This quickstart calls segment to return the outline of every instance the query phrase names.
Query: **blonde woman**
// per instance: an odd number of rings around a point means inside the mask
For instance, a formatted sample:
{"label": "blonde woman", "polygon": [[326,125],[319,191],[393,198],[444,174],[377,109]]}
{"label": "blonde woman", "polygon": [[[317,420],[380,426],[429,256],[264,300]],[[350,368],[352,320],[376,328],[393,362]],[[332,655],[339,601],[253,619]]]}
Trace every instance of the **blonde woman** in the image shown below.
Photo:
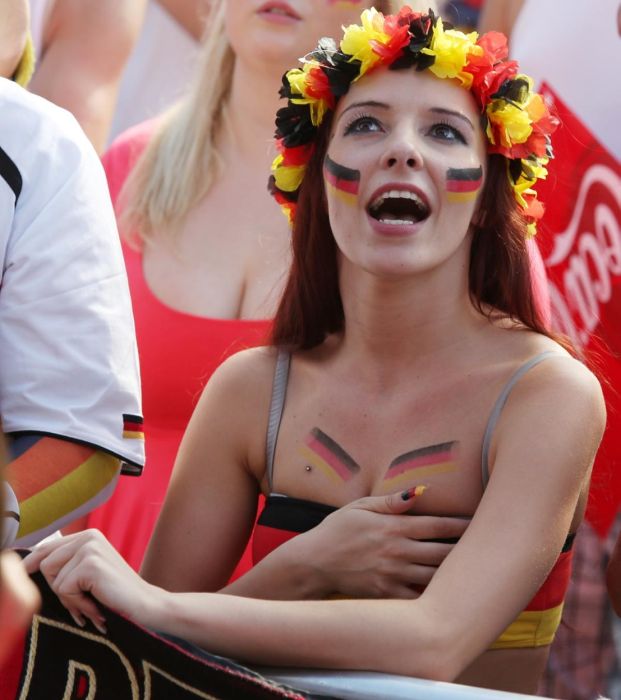
{"label": "blonde woman", "polygon": [[[287,3],[252,0],[214,0],[195,80],[187,96],[159,119],[139,125],[119,138],[104,157],[111,193],[119,215],[139,342],[149,465],[140,480],[124,479],[110,503],[89,517],[88,525],[103,530],[134,568],[138,568],[163,501],[179,442],[202,388],[211,374],[229,354],[265,341],[289,261],[290,236],[285,220],[266,192],[264,175],[272,159],[273,114],[279,105],[276,91],[285,68],[315,43],[316,36],[336,34],[341,26],[357,21],[361,9],[372,4],[363,0],[335,3],[328,0],[291,0]],[[391,10],[386,1],[378,9]]]}

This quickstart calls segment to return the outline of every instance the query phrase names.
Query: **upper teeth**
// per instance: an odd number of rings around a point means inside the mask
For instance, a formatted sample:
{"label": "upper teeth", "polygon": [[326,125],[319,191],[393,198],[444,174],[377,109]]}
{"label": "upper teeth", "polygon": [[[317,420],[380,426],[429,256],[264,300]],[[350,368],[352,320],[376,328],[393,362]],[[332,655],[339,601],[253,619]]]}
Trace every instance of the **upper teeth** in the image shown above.
{"label": "upper teeth", "polygon": [[268,13],[273,13],[283,15],[288,15],[288,13],[282,8],[276,7],[272,7],[268,9]]}
{"label": "upper teeth", "polygon": [[371,205],[371,209],[377,209],[388,199],[408,199],[414,201],[419,207],[426,207],[425,203],[420,196],[413,192],[408,190],[391,190],[383,193],[374,200]]}

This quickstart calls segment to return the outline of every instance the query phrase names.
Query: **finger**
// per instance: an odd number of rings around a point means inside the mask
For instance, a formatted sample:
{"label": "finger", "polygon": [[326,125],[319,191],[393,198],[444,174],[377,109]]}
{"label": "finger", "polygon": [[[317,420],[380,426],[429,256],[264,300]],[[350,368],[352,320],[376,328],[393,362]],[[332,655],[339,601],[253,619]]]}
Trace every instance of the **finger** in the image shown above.
{"label": "finger", "polygon": [[414,501],[422,496],[427,487],[423,485],[418,485],[405,491],[379,496],[371,496],[360,499],[349,505],[384,514],[405,514],[413,505]]}
{"label": "finger", "polygon": [[423,588],[429,584],[437,570],[437,567],[431,566],[426,566],[418,564],[409,564],[403,568],[399,580],[405,584],[411,586],[422,586]]}
{"label": "finger", "polygon": [[80,557],[73,557],[63,568],[59,573],[52,588],[80,626],[84,626],[84,618],[89,619],[100,632],[105,632],[105,617],[93,599],[88,593],[91,587],[90,577],[86,571],[88,567]]}
{"label": "finger", "polygon": [[400,530],[403,535],[412,539],[437,541],[448,540],[453,540],[460,537],[468,527],[470,518],[454,517],[426,516],[425,515],[414,515],[400,520]]}
{"label": "finger", "polygon": [[420,597],[420,592],[406,584],[402,585],[395,583],[388,589],[387,595],[383,596],[386,598],[399,598],[407,600],[413,600]]}
{"label": "finger", "polygon": [[52,586],[57,576],[64,566],[75,557],[79,556],[81,548],[80,543],[75,540],[66,540],[63,538],[55,547],[39,560],[37,567],[41,572],[50,586]]}
{"label": "finger", "polygon": [[75,550],[79,547],[82,540],[83,533],[76,534],[63,537],[58,537],[38,545],[23,559],[23,563],[28,573],[31,574],[39,570],[41,562],[56,551],[64,548],[70,546]]}
{"label": "finger", "polygon": [[436,567],[440,565],[453,548],[453,544],[426,542],[415,540],[405,540],[403,546],[402,557],[405,561],[422,565]]}

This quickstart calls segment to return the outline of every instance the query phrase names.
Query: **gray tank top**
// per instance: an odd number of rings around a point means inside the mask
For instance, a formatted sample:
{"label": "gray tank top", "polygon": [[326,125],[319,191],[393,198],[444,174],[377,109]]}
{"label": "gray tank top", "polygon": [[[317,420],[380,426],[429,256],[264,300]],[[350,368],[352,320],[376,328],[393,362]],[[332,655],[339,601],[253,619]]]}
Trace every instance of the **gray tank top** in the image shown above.
{"label": "gray tank top", "polygon": [[[273,493],[273,466],[277,439],[284,409],[291,361],[291,353],[279,349],[276,362],[268,421],[266,445],[266,465],[269,493]],[[532,368],[547,358],[553,355],[561,355],[556,351],[551,350],[542,352],[528,360],[513,373],[502,389],[493,407],[487,422],[483,440],[481,458],[481,476],[484,490],[489,480],[489,467],[488,462],[491,439],[502,410],[515,384]]]}

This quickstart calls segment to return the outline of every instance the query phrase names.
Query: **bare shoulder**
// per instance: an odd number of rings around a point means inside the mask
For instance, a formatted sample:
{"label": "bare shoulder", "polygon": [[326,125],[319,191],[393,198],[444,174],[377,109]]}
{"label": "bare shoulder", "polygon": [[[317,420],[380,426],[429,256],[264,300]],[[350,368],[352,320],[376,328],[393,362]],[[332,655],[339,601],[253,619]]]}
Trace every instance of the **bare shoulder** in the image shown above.
{"label": "bare shoulder", "polygon": [[254,413],[267,409],[269,402],[274,375],[277,353],[277,349],[272,347],[256,347],[241,351],[229,357],[218,367],[209,380],[206,386],[201,399],[201,403],[217,401],[221,405],[233,407],[240,411]]}
{"label": "bare shoulder", "polygon": [[[573,429],[579,432],[582,439],[588,438],[598,445],[606,423],[606,407],[600,383],[594,373],[582,362],[563,350],[560,346],[556,346],[556,351],[550,353],[521,377],[512,392],[507,405],[508,416],[518,424],[523,422],[524,426],[538,422],[544,422],[551,431],[558,429],[561,435]],[[570,436],[566,435],[567,442],[571,442]]]}

